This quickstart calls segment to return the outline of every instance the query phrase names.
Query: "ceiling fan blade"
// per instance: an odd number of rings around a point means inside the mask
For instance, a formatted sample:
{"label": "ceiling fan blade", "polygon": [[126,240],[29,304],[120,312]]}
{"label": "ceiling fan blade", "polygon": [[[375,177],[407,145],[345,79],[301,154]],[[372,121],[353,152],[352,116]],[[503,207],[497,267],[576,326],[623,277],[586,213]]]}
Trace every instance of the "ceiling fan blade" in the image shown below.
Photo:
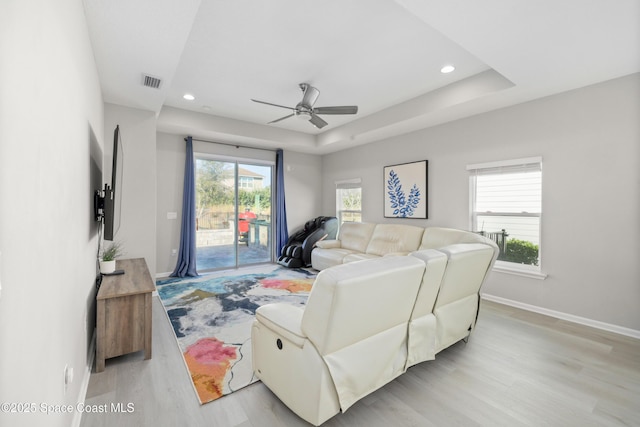
{"label": "ceiling fan blade", "polygon": [[267,123],[268,124],[270,124],[278,122],[291,117],[295,115],[293,114],[291,114],[280,118]]}
{"label": "ceiling fan blade", "polygon": [[250,99],[254,102],[263,104],[268,105],[274,106],[282,108],[285,108],[290,110],[294,110],[294,108],[293,107],[289,107],[276,104],[258,100],[254,99]]}
{"label": "ceiling fan blade", "polygon": [[329,124],[321,118],[314,114],[312,114],[310,119],[309,120],[316,128],[320,129]]}
{"label": "ceiling fan blade", "polygon": [[304,93],[303,98],[300,104],[309,108],[313,107],[314,104],[319,96],[320,92],[318,89],[303,82],[300,86]]}
{"label": "ceiling fan blade", "polygon": [[322,107],[314,108],[313,112],[316,114],[330,114],[334,115],[345,114],[357,114],[358,110],[358,106],[331,106],[329,107]]}

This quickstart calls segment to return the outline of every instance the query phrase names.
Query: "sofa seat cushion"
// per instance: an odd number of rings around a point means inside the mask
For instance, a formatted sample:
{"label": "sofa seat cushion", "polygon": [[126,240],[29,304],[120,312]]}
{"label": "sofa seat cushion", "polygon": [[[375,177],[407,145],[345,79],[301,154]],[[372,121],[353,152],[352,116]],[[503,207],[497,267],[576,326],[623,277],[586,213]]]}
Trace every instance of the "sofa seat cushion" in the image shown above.
{"label": "sofa seat cushion", "polygon": [[345,256],[342,261],[344,263],[359,261],[370,259],[380,258],[380,256],[371,254],[359,253],[355,252]]}
{"label": "sofa seat cushion", "polygon": [[301,349],[304,345],[306,337],[301,330],[301,322],[304,309],[284,303],[274,303],[272,304],[267,304],[258,308],[255,313],[257,321],[263,324],[275,333],[283,337]]}
{"label": "sofa seat cushion", "polygon": [[317,247],[313,250],[311,256],[313,268],[319,270],[323,270],[332,266],[339,265],[343,263],[344,258],[352,254],[358,254],[355,251],[342,248],[334,248],[326,249]]}
{"label": "sofa seat cushion", "polygon": [[372,254],[354,253],[346,255],[343,259],[343,263],[373,259],[384,257],[401,256],[406,256],[410,254],[406,252],[394,252],[392,253],[385,254],[381,256]]}

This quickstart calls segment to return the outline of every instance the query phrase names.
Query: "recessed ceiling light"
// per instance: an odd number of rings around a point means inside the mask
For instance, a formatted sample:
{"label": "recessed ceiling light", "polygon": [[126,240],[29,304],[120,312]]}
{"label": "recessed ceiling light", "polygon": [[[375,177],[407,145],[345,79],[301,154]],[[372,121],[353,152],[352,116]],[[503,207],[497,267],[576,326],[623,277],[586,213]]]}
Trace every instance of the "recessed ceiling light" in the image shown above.
{"label": "recessed ceiling light", "polygon": [[191,101],[195,100],[195,98],[192,94],[188,94],[188,93],[184,95],[183,94],[183,98],[186,100]]}
{"label": "recessed ceiling light", "polygon": [[447,65],[443,67],[440,69],[441,73],[445,73],[444,74],[453,72],[455,69],[455,67],[451,65]]}

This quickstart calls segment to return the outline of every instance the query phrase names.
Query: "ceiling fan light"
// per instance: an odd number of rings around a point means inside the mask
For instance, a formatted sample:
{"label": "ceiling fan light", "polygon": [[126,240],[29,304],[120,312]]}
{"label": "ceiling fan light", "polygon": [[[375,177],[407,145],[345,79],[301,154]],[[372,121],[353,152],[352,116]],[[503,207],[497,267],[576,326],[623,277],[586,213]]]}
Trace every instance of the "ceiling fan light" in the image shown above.
{"label": "ceiling fan light", "polygon": [[306,111],[298,111],[300,112],[296,112],[296,116],[298,119],[305,120],[309,120],[311,117],[311,113]]}

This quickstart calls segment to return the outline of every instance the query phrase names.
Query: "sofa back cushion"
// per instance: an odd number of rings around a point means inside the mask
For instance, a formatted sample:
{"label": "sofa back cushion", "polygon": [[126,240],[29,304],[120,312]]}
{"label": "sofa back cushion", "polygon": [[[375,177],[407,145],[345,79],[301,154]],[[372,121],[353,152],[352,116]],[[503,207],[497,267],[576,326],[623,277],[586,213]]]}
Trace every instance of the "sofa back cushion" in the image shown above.
{"label": "sofa back cushion", "polygon": [[339,238],[342,248],[358,252],[364,253],[371,238],[371,236],[377,224],[372,223],[349,222],[345,222],[340,227],[339,234]]}
{"label": "sofa back cushion", "polygon": [[478,293],[483,282],[492,264],[492,260],[494,255],[494,250],[491,246],[481,243],[460,243],[439,248],[438,251],[445,253],[448,258],[447,264],[444,276],[441,283],[440,289],[435,306],[437,308],[466,297]]}
{"label": "sofa back cushion", "polygon": [[425,264],[417,258],[406,256],[402,257],[384,257],[338,265],[321,271],[317,276],[304,311],[301,328],[323,359],[331,375],[342,411],[361,398],[387,383],[404,372],[407,358],[407,332],[409,319],[423,275]]}
{"label": "sofa back cushion", "polygon": [[383,256],[387,254],[398,253],[408,254],[410,252],[417,250],[420,244],[424,230],[424,228],[410,225],[392,224],[377,224],[374,230],[366,249],[366,253],[372,255]]}
{"label": "sofa back cushion", "polygon": [[436,345],[436,353],[469,335],[470,331],[475,327],[479,306],[479,291],[493,263],[494,256],[497,252],[497,247],[481,243],[460,243],[439,248],[439,250],[447,255],[448,259],[447,265],[433,312],[437,320]]}
{"label": "sofa back cushion", "polygon": [[317,276],[308,299],[302,321],[302,330],[314,344],[320,353],[324,355],[338,350],[389,328],[408,321],[415,301],[425,268],[425,263],[414,257],[385,257],[338,265],[321,271]]}

